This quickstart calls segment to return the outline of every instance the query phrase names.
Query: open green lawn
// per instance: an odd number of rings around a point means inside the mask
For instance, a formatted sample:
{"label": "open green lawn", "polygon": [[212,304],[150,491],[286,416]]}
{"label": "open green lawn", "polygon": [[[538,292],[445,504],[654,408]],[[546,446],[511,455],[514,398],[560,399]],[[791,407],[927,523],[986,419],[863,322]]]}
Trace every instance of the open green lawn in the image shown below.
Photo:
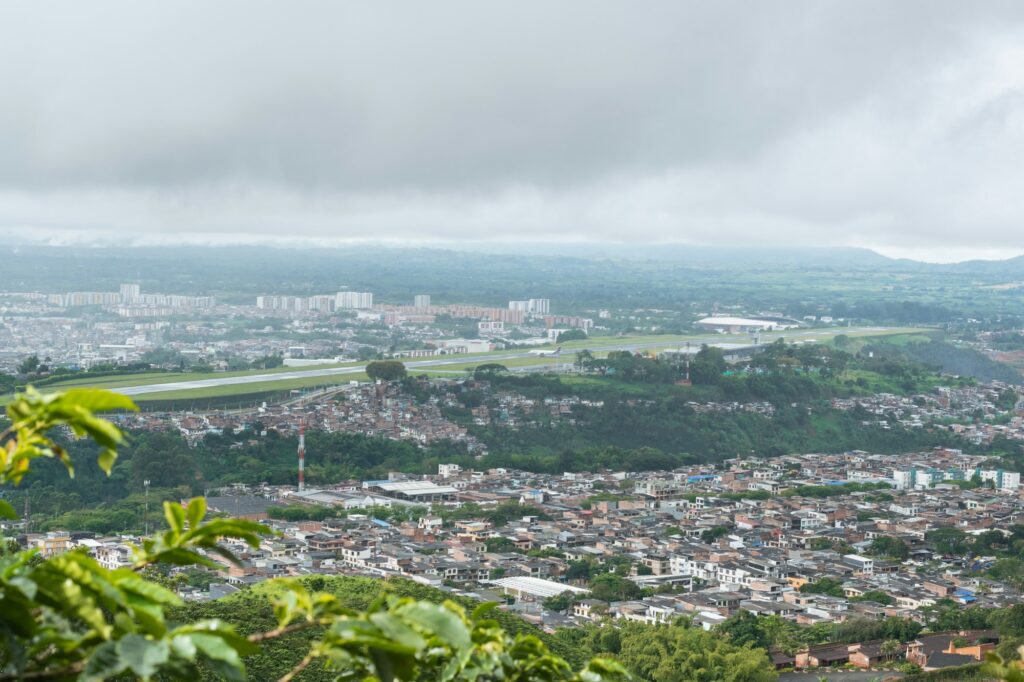
{"label": "open green lawn", "polygon": [[924,334],[898,334],[889,336],[885,340],[886,343],[902,347],[905,346],[916,343],[928,343],[932,341],[931,337]]}
{"label": "open green lawn", "polygon": [[184,390],[167,391],[145,394],[132,397],[138,403],[172,400],[176,401],[231,396],[236,396],[242,399],[250,395],[287,391],[298,389],[339,385],[346,384],[352,381],[369,381],[366,373],[356,373],[335,376],[302,378],[251,383],[208,387]]}
{"label": "open green lawn", "polygon": [[650,396],[654,393],[671,393],[676,387],[670,384],[630,383],[610,377],[570,374],[562,374],[559,378],[562,383],[570,386],[587,387],[605,387],[614,388],[618,393]]}
{"label": "open green lawn", "polygon": [[[847,370],[837,377],[840,382],[863,380],[863,385],[859,385],[859,389],[865,393],[887,393],[900,394],[906,391],[908,387],[903,387],[898,379],[892,377],[888,377],[878,373],[864,370]],[[937,375],[933,378],[929,378],[918,383],[917,390],[924,392],[929,391],[940,385],[949,385],[949,381],[941,381]]]}
{"label": "open green lawn", "polygon": [[281,367],[270,369],[246,370],[210,373],[192,372],[154,372],[94,377],[77,377],[45,385],[45,389],[57,390],[83,386],[114,389],[126,386],[138,386],[201,380],[206,379],[282,373],[306,369],[318,369],[355,366],[363,363],[354,361],[343,363],[324,362],[324,364],[313,365],[305,367]]}
{"label": "open green lawn", "polygon": [[873,338],[881,336],[885,337],[884,342],[893,346],[904,347],[916,343],[928,343],[933,339],[924,332],[934,330],[894,330],[894,333],[889,334],[867,335],[849,335],[851,340],[848,346],[843,349],[849,352],[856,352],[860,350],[865,346],[873,343]]}
{"label": "open green lawn", "polygon": [[[456,357],[466,362],[420,369],[410,368],[412,374],[425,373],[431,376],[458,376],[478,365],[490,362],[498,362],[511,369],[531,367],[543,368],[569,365],[573,362],[575,351],[589,348],[615,346],[642,346],[654,352],[677,348],[688,341],[693,344],[712,340],[726,342],[749,343],[749,335],[665,335],[595,336],[588,339],[563,343],[562,357],[530,357],[501,360],[495,359],[509,351],[468,354]],[[305,388],[343,384],[353,380],[366,381],[365,373],[266,381],[144,394],[136,397],[137,402],[176,401],[231,396],[241,397]],[[231,377],[261,375],[333,367],[354,367],[363,363],[354,362],[334,363],[304,367],[283,367],[267,370],[252,370],[212,373],[162,373],[158,372],[104,377],[74,377],[42,387],[45,391],[85,386],[116,390],[125,387]],[[926,339],[921,333],[929,330],[918,328],[895,328],[882,330],[829,328],[802,339],[826,343],[840,333],[851,337],[886,336]],[[762,341],[788,337],[786,331],[760,334]],[[603,356],[606,352],[597,352],[597,357]]]}

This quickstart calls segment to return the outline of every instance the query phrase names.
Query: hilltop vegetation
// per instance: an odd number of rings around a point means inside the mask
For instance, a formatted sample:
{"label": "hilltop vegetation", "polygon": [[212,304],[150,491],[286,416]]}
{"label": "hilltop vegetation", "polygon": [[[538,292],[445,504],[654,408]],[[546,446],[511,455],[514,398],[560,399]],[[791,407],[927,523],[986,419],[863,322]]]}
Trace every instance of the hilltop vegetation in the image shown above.
{"label": "hilltop vegetation", "polygon": [[926,339],[920,341],[897,345],[890,340],[873,340],[863,350],[873,352],[882,357],[919,363],[947,374],[972,377],[980,381],[1000,381],[1008,383],[1021,383],[1024,378],[1016,369],[1004,363],[993,360],[980,351],[938,339]]}
{"label": "hilltop vegetation", "polygon": [[[548,635],[515,616],[499,611],[493,614],[504,630],[514,635],[525,634],[537,636],[556,654],[566,659],[574,668],[597,656],[613,656],[640,680],[662,681],[700,679],[709,682],[770,682],[777,678],[764,650],[736,644],[708,632],[682,624],[666,627],[630,623],[614,628],[586,628],[561,630],[555,635]],[[217,618],[234,625],[242,635],[261,631],[275,623],[265,588],[258,586],[234,596],[211,603],[191,603],[168,614],[173,618],[189,621]],[[302,580],[311,589],[335,595],[345,607],[363,611],[384,593],[438,602],[450,597],[437,590],[405,580],[384,581],[366,578],[317,576]],[[276,679],[292,668],[319,633],[315,629],[273,641],[245,661],[252,679]],[[334,680],[333,676],[315,664],[304,671],[303,680]],[[459,601],[471,609],[474,603],[468,599]],[[213,680],[215,676],[205,672],[200,679]]]}

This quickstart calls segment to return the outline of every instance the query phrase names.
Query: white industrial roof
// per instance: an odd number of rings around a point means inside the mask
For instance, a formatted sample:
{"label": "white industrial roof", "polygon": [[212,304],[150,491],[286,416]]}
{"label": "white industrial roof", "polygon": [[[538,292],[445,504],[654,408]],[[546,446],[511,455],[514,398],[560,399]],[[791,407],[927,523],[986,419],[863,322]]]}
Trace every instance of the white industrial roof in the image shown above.
{"label": "white industrial roof", "polygon": [[755,319],[736,317],[720,316],[722,317],[709,317],[699,320],[697,324],[713,324],[731,326],[761,326],[765,327],[780,326],[780,324],[775,322]]}
{"label": "white industrial roof", "polygon": [[396,481],[392,482],[382,482],[375,485],[385,492],[399,493],[410,495],[441,494],[454,494],[460,492],[456,488],[449,486],[440,486],[430,481]]}
{"label": "white industrial roof", "polygon": [[564,592],[569,591],[580,594],[585,594],[590,592],[589,590],[556,582],[533,577],[519,576],[488,581],[503,588],[511,589],[539,597],[546,598],[558,595]]}

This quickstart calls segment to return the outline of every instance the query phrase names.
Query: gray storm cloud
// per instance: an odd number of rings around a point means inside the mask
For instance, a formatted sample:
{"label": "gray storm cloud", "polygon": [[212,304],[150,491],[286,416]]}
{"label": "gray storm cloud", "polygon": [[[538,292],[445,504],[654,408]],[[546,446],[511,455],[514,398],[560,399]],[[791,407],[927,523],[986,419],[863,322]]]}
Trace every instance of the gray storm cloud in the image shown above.
{"label": "gray storm cloud", "polygon": [[278,3],[248,1],[211,3],[25,3],[4,8],[0,29],[0,230],[38,236],[112,234],[144,242],[180,235],[254,241],[279,238],[429,240],[581,239],[847,245],[939,258],[976,254],[1011,255],[1024,250],[1024,169],[1024,6],[1014,2],[605,3],[601,2]]}

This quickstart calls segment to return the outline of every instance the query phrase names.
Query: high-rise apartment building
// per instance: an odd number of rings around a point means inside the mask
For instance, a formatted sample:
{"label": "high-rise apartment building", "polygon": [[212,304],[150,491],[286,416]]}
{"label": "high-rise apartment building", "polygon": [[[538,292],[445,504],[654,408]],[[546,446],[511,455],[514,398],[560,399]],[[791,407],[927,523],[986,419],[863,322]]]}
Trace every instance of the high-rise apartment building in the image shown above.
{"label": "high-rise apartment building", "polygon": [[425,309],[430,307],[431,303],[431,296],[427,294],[420,294],[414,296],[414,307],[420,309]]}
{"label": "high-rise apartment building", "polygon": [[373,307],[373,294],[369,292],[337,292],[335,300],[335,309],[368,309]]}
{"label": "high-rise apartment building", "polygon": [[141,292],[140,284],[135,283],[121,283],[119,289],[121,303],[133,303],[139,300]]}
{"label": "high-rise apartment building", "polygon": [[509,301],[508,306],[509,310],[518,311],[531,314],[540,315],[545,315],[550,313],[550,300],[545,298],[533,298],[525,300],[519,300]]}
{"label": "high-rise apartment building", "polygon": [[528,304],[528,312],[533,314],[544,315],[550,313],[550,300],[545,298],[538,298],[536,299],[529,299]]}

